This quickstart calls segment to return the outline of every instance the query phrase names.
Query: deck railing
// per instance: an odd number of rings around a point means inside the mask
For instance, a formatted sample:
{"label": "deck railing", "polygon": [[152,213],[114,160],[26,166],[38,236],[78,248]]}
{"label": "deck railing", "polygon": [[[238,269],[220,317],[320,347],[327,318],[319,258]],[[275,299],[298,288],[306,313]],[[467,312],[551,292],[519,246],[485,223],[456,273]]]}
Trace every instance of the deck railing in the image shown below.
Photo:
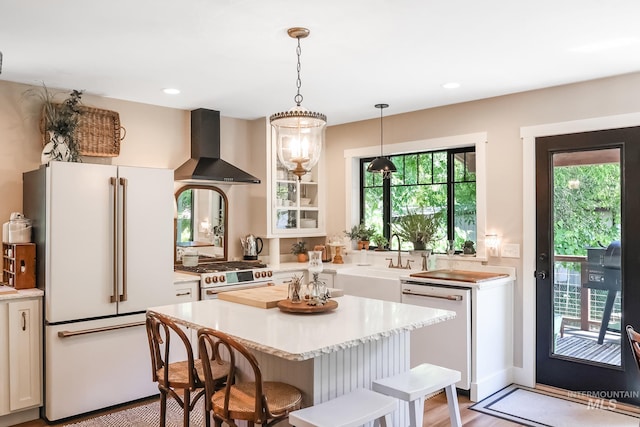
{"label": "deck railing", "polygon": [[[601,322],[604,309],[604,302],[606,298],[606,291],[595,290],[582,287],[583,283],[587,282],[587,256],[556,255],[554,267],[554,295],[553,299],[554,305],[554,312],[563,316],[564,324],[571,323],[586,331],[599,327]],[[621,317],[620,297],[618,293],[610,321],[614,322]]]}

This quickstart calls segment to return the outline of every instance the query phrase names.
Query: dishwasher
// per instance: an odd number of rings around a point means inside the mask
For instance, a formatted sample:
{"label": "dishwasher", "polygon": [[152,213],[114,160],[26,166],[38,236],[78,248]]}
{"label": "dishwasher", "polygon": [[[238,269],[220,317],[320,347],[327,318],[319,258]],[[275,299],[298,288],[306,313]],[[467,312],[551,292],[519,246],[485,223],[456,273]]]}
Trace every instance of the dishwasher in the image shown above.
{"label": "dishwasher", "polygon": [[471,292],[470,288],[431,284],[403,279],[401,283],[402,293],[401,302],[408,304],[454,311],[457,316],[453,319],[416,329],[411,331],[410,346],[410,363],[412,368],[422,363],[428,363],[460,371],[461,379],[455,386],[460,389],[469,390],[471,381]]}

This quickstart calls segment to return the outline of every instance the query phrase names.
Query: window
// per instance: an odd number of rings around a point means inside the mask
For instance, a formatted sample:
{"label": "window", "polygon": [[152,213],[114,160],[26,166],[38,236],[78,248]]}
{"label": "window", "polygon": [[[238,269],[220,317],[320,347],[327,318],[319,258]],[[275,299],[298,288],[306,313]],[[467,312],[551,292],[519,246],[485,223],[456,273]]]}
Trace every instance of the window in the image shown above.
{"label": "window", "polygon": [[[438,239],[433,246],[435,252],[445,252],[447,240],[455,240],[455,247],[460,249],[465,240],[477,241],[476,218],[476,182],[475,147],[467,147],[447,150],[414,153],[390,156],[398,171],[389,179],[382,179],[381,174],[367,173],[366,169],[372,158],[360,159],[360,220],[375,228],[377,232],[389,239],[392,233],[390,225],[395,218],[414,212],[436,213],[441,211],[446,219],[442,224]],[[403,242],[402,249],[412,249],[411,242]]]}

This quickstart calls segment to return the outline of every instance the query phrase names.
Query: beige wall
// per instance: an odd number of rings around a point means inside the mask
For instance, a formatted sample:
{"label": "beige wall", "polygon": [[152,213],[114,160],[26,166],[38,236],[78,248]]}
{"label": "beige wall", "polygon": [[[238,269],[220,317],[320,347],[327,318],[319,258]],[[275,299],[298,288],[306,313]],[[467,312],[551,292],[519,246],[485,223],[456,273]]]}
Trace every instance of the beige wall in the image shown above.
{"label": "beige wall", "polygon": [[[190,116],[188,111],[181,110],[88,95],[83,95],[82,101],[84,105],[118,111],[121,124],[126,130],[126,136],[121,145],[120,156],[113,158],[85,158],[86,162],[107,163],[132,166],[176,168],[190,157]],[[36,87],[0,81],[0,171],[0,223],[7,221],[11,212],[22,211],[22,173],[39,167],[42,147],[38,124],[41,104],[36,97],[25,96],[25,92]],[[247,121],[221,117],[221,154],[224,159],[264,180],[264,140],[251,142],[253,129]],[[252,190],[246,185],[232,186],[221,186],[228,195],[230,214],[229,257],[241,257],[239,238],[244,232],[253,229],[247,207],[255,204],[255,199],[264,206],[264,196],[261,202],[258,196],[252,196]],[[68,92],[61,95],[61,101]]]}
{"label": "beige wall", "polygon": [[[568,85],[397,115],[392,115],[393,105],[385,111],[384,124],[384,136],[385,154],[392,153],[392,144],[480,132],[486,132],[488,137],[486,158],[487,180],[487,230],[496,230],[504,242],[522,244],[523,228],[523,206],[522,187],[523,154],[520,133],[520,127],[629,113],[640,111],[640,98],[636,92],[640,87],[640,72],[618,77]],[[328,167],[330,197],[327,233],[331,234],[338,233],[349,226],[345,221],[345,183],[344,168],[336,165],[344,165],[344,150],[379,145],[379,119],[328,127],[326,156]],[[517,267],[517,277],[515,299],[515,333],[514,357],[517,367],[522,365],[522,306],[534,301],[523,301],[522,290],[522,278],[524,274],[533,275],[532,271],[522,272],[522,260],[509,258],[491,258],[491,264]]]}
{"label": "beige wall", "polygon": [[[393,104],[385,113],[385,148],[397,143],[487,131],[487,230],[497,230],[504,242],[522,244],[523,226],[522,170],[523,166],[520,127],[636,112],[640,111],[640,99],[636,92],[640,87],[640,73],[569,85],[392,116]],[[84,104],[119,111],[121,122],[127,131],[119,157],[109,160],[116,164],[176,168],[189,157],[189,113],[185,111],[93,96],[83,96]],[[252,186],[219,186],[227,193],[229,200],[229,258],[242,256],[238,238],[249,232],[259,235],[266,234],[266,178],[265,119],[246,121],[222,117],[222,158],[259,177],[264,183]],[[39,107],[35,99],[27,99],[22,95],[30,86],[0,81],[0,222],[7,221],[10,212],[22,210],[22,172],[38,168],[41,149],[38,127]],[[379,141],[379,119],[328,127],[327,134],[326,156],[328,188],[328,235],[339,234],[350,225],[345,223],[345,197],[344,150],[378,145]],[[515,331],[522,331],[522,306],[529,303],[522,298],[522,276],[533,272],[523,272],[521,259],[492,259],[490,263],[516,267],[518,276],[515,297]],[[516,332],[514,358],[519,367],[522,359],[522,335]],[[288,253],[289,242],[281,244],[281,253]]]}

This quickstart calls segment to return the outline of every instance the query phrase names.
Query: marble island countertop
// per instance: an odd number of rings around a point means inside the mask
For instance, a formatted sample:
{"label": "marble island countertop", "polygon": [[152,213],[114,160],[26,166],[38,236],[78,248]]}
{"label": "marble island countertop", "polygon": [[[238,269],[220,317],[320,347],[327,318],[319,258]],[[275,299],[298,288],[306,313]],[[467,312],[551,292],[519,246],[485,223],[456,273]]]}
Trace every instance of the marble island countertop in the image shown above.
{"label": "marble island countertop", "polygon": [[288,360],[299,361],[309,359],[402,332],[441,322],[455,317],[455,313],[450,311],[350,296],[337,297],[338,306],[335,310],[323,313],[311,314],[294,314],[282,312],[278,309],[264,309],[215,299],[150,308],[149,310],[163,314],[180,324],[193,328],[210,327],[231,335],[250,348]]}

